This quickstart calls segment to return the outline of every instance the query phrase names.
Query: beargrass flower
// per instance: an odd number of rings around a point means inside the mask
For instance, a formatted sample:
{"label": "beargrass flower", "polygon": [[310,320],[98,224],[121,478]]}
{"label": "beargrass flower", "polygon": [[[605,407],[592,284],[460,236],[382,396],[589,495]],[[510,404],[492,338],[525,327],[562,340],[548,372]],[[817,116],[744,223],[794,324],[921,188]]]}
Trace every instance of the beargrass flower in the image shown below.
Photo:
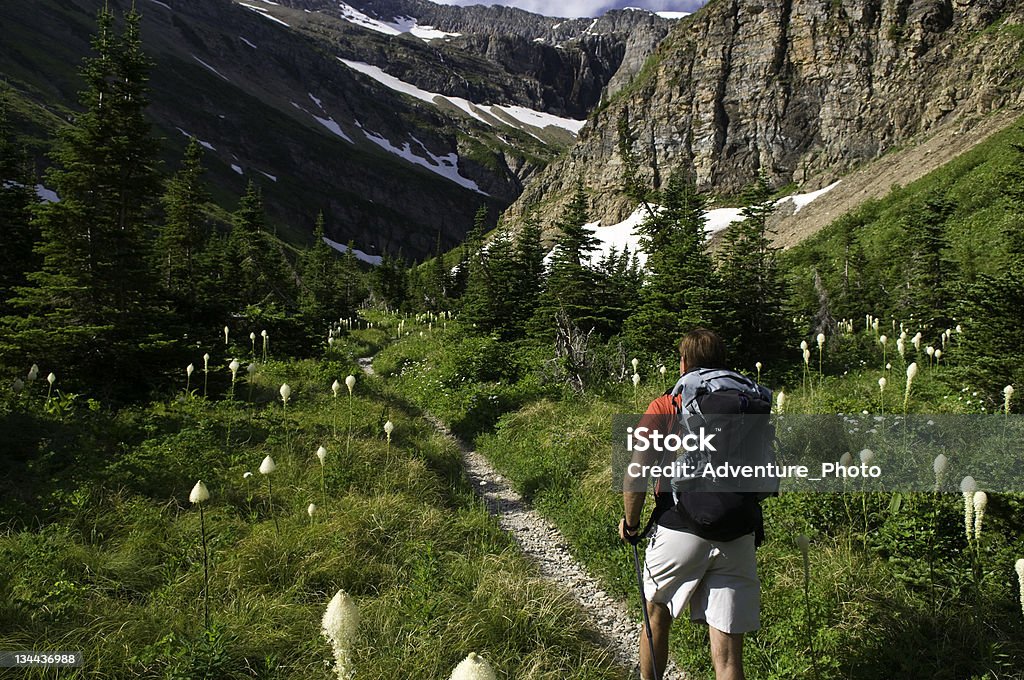
{"label": "beargrass flower", "polygon": [[880,379],[879,377],[878,383],[880,391],[884,392],[884,390],[887,384],[887,381],[885,377],[881,377]]}
{"label": "beargrass flower", "polygon": [[805,365],[809,365],[810,351],[809,349],[804,349],[803,352],[803,358]]}
{"label": "beargrass flower", "polygon": [[816,338],[819,351],[824,346],[826,339],[825,333],[819,333]]}
{"label": "beargrass flower", "polygon": [[1012,385],[1008,385],[1003,388],[1004,402],[1004,410],[1006,414],[1009,414],[1010,410],[1011,399],[1014,392],[1014,389]]}
{"label": "beargrass flower", "polygon": [[352,395],[354,387],[356,383],[356,379],[354,375],[348,375],[345,380],[345,384],[347,388],[350,395]]}
{"label": "beargrass flower", "polygon": [[307,508],[307,513],[311,520],[312,520],[313,516],[317,509],[317,507],[314,503],[310,503]]}
{"label": "beargrass flower", "polygon": [[194,486],[190,493],[189,500],[192,504],[199,504],[207,500],[209,500],[210,496],[209,492],[205,484],[200,480]]}
{"label": "beargrass flower", "polygon": [[665,376],[667,368],[663,365],[662,364],[659,368],[659,374],[663,377]]}
{"label": "beargrass flower", "polygon": [[392,421],[388,420],[384,425],[383,428],[386,434],[388,441],[390,441],[392,433],[395,427]]}
{"label": "beargrass flower", "polygon": [[808,344],[806,340],[800,342],[800,351],[804,351],[808,349]]}
{"label": "beargrass flower", "polygon": [[200,509],[201,525],[201,530],[204,564],[204,615],[206,628],[209,629],[210,625],[209,608],[209,582],[208,555],[205,525],[205,518],[202,503],[210,499],[210,495],[207,488],[200,479],[195,485],[190,493],[189,499],[192,504],[198,505]]}
{"label": "beargrass flower", "polygon": [[285,383],[280,386],[279,392],[285,406],[286,406],[290,398],[291,394],[291,390],[290,386]]}
{"label": "beargrass flower", "polygon": [[341,386],[338,380],[335,380],[332,385],[331,387],[333,394],[334,397],[337,397]]}
{"label": "beargrass flower", "polygon": [[[272,494],[272,485],[271,474],[276,470],[276,466],[271,456],[267,455],[260,465],[259,472],[267,477],[268,485],[268,499],[270,511],[273,515]],[[274,515],[275,530],[278,535],[280,534],[278,522],[276,515]]]}
{"label": "beargrass flower", "polygon": [[786,396],[785,392],[780,390],[777,396],[776,400],[777,408],[777,412],[781,413],[784,409],[786,400]]}
{"label": "beargrass flower", "polygon": [[468,655],[466,659],[459,663],[453,671],[449,680],[496,680],[496,675],[488,662],[474,652]]}
{"label": "beargrass flower", "polygon": [[636,373],[639,362],[637,358],[633,358],[631,361],[631,364],[634,371],[634,373]]}
{"label": "beargrass flower", "polygon": [[865,448],[859,452],[859,458],[863,466],[864,465],[870,465],[875,456],[874,452],[870,449]]}
{"label": "beargrass flower", "polygon": [[16,378],[13,382],[11,386],[12,391],[16,394],[20,394],[25,387],[25,383],[20,378]]}
{"label": "beargrass flower", "polygon": [[853,458],[851,452],[845,452],[840,456],[839,465],[845,468],[850,468],[853,464]]}
{"label": "beargrass flower", "polygon": [[948,467],[948,458],[943,454],[939,454],[935,459],[933,463],[933,469],[935,476],[936,484],[935,489],[937,493],[941,486],[941,482]]}
{"label": "beargrass flower", "polygon": [[632,382],[634,386],[635,387],[639,385],[640,381],[640,376],[637,372],[632,375]]}
{"label": "beargrass flower", "polygon": [[28,372],[27,377],[28,382],[34,382],[38,377],[39,372],[39,368],[37,364],[33,364],[30,368]]}
{"label": "beargrass flower", "polygon": [[224,335],[224,339],[225,345],[229,345],[229,328],[228,326],[224,326],[223,331]]}
{"label": "beargrass flower", "polygon": [[960,489],[964,498],[964,520],[966,537],[970,540],[973,534],[974,524],[974,505],[973,500],[974,494],[977,490],[977,485],[973,477],[968,476],[963,478],[960,484]]}
{"label": "beargrass flower", "polygon": [[317,450],[315,454],[319,461],[322,467],[323,465],[324,467],[327,454],[327,450],[324,446],[320,446]]}
{"label": "beargrass flower", "polygon": [[330,602],[323,616],[321,628],[322,634],[330,643],[335,660],[335,671],[339,680],[347,680],[355,675],[351,654],[357,633],[360,618],[358,607],[350,596],[340,589]]}
{"label": "beargrass flower", "polygon": [[276,465],[271,456],[267,455],[262,462],[259,469],[259,472],[264,475],[269,475],[275,471],[276,471]]}
{"label": "beargrass flower", "polygon": [[243,479],[247,479],[251,477],[252,477],[253,473],[251,471],[247,471],[243,473]]}
{"label": "beargrass flower", "polygon": [[976,491],[972,499],[974,511],[974,537],[977,542],[980,538],[982,532],[983,520],[987,506],[988,498],[987,494],[983,491]]}

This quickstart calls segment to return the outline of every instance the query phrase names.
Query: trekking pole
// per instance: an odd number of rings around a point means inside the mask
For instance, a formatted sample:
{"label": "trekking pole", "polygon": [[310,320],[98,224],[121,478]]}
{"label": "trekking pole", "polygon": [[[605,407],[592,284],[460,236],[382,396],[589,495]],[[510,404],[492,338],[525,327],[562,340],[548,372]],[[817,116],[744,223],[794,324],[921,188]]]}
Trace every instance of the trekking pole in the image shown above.
{"label": "trekking pole", "polygon": [[[644,592],[642,572],[639,556],[638,541],[632,544],[634,565],[636,573],[643,615],[644,625],[649,647],[651,666],[654,672],[654,680],[661,680],[661,677],[657,670],[655,652],[650,621]],[[643,669],[641,663],[641,675],[643,675]]]}

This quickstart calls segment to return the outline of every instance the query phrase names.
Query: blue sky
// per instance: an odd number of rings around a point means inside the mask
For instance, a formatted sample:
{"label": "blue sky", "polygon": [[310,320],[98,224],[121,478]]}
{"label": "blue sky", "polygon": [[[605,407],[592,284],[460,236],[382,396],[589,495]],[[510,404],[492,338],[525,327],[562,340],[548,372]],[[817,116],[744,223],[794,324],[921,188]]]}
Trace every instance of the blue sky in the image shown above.
{"label": "blue sky", "polygon": [[610,9],[626,7],[640,7],[656,11],[682,11],[693,12],[707,0],[534,0],[433,0],[445,4],[467,5],[478,4],[498,4],[518,7],[533,12],[552,16],[577,17],[584,16],[588,17],[597,16]]}

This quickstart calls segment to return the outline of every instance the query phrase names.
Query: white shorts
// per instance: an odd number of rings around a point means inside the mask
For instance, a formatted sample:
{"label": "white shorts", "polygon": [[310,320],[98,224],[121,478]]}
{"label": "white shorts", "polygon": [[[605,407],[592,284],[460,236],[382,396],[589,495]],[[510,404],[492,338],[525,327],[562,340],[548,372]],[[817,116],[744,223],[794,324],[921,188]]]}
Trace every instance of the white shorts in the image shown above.
{"label": "white shorts", "polygon": [[729,542],[709,541],[691,533],[656,526],[647,545],[644,570],[644,587],[646,600],[667,605],[672,616],[677,618],[689,604],[691,620],[705,623],[727,633],[745,633],[759,629],[760,583],[757,575],[754,534],[749,534]]}

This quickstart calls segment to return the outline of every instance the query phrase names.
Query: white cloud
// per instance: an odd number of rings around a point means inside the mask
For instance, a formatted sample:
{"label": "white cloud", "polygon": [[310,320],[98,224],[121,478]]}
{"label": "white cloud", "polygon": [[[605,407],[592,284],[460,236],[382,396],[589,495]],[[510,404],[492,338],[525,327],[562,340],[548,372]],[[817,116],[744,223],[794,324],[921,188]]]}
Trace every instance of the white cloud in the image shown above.
{"label": "white cloud", "polygon": [[570,17],[591,17],[598,16],[610,9],[628,7],[640,7],[654,11],[678,11],[693,12],[704,4],[707,0],[563,0],[557,3],[545,0],[432,0],[441,4],[451,4],[463,6],[481,4],[496,4],[517,7],[532,12],[549,16]]}

